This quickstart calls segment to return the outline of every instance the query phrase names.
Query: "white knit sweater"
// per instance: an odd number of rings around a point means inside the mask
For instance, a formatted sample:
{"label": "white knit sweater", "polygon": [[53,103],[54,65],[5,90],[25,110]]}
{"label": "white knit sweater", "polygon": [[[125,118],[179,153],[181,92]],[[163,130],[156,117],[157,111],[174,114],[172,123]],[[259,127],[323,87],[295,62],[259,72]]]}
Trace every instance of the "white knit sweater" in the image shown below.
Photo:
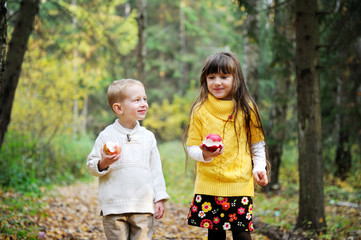
{"label": "white knit sweater", "polygon": [[[96,140],[93,148],[87,159],[87,167],[91,174],[99,177],[99,192],[98,194],[102,215],[129,213],[154,213],[154,203],[160,200],[165,200],[169,199],[166,189],[159,152],[154,134],[145,128],[140,126],[139,121],[131,131],[121,126],[117,119],[115,122],[104,129],[99,135]],[[101,153],[104,143],[110,141],[121,145],[122,150],[120,159],[103,171],[99,171],[98,164],[101,158]],[[128,141],[127,134],[129,134],[130,141]]]}

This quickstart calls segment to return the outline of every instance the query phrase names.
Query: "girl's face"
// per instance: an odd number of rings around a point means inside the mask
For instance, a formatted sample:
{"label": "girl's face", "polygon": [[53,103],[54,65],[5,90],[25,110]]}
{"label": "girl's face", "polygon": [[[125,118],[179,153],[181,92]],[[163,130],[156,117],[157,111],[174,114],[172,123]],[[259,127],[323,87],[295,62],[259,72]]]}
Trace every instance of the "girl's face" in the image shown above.
{"label": "girl's face", "polygon": [[232,88],[233,84],[233,79],[234,79],[232,74],[216,73],[212,74],[208,74],[206,78],[208,91],[215,97],[219,99],[229,100],[230,98],[229,94]]}

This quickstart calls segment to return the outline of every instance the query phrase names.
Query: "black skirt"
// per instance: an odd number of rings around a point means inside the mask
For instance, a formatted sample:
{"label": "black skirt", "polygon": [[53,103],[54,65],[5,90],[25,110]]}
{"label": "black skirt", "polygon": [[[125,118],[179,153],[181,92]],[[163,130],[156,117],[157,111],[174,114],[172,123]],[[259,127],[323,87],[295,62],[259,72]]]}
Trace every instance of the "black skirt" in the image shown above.
{"label": "black skirt", "polygon": [[222,197],[198,194],[195,194],[189,212],[187,222],[189,225],[216,230],[230,230],[253,231],[253,224],[252,217],[253,203],[252,198],[248,196],[230,197]]}

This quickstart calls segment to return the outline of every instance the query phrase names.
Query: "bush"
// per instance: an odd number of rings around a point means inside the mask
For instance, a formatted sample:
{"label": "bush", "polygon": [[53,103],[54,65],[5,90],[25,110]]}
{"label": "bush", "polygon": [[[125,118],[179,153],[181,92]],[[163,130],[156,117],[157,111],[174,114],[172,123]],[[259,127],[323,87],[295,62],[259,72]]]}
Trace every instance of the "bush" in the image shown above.
{"label": "bush", "polygon": [[75,179],[87,176],[87,172],[85,166],[87,154],[91,151],[92,141],[89,136],[82,136],[74,140],[69,136],[58,136],[50,143],[44,142],[29,135],[16,132],[8,132],[0,152],[0,185],[4,187],[14,188],[21,191],[38,191],[39,186],[48,184],[52,184],[66,182],[71,182]]}
{"label": "bush", "polygon": [[156,138],[161,142],[172,141],[180,139],[186,126],[188,125],[189,119],[190,108],[196,97],[195,83],[193,82],[191,87],[184,97],[182,97],[175,95],[171,104],[166,98],[161,105],[154,103],[150,106],[149,112],[146,118],[143,122],[143,125],[155,134]]}

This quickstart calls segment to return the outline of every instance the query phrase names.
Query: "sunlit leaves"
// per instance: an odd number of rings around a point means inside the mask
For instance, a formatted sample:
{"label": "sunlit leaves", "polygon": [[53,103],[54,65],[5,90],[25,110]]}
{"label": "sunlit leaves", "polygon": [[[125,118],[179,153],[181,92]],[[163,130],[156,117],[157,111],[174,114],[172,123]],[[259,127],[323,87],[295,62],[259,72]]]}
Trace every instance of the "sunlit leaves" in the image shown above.
{"label": "sunlit leaves", "polygon": [[[126,16],[117,9],[119,5],[126,2],[122,0],[110,1],[106,4],[96,1],[44,1],[40,4],[39,15],[36,20],[33,34],[28,45],[28,50],[25,57],[13,107],[11,129],[19,130],[33,134],[41,139],[49,139],[58,133],[70,133],[73,126],[83,120],[80,114],[84,107],[83,103],[87,99],[90,92],[104,88],[104,79],[108,78],[114,67],[122,70],[122,66],[115,66],[114,64],[120,56],[128,54],[134,49],[137,43],[137,34],[136,11],[132,11]],[[8,31],[11,32],[11,24]]]}
{"label": "sunlit leaves", "polygon": [[192,90],[188,92],[189,97],[180,97],[175,95],[171,104],[167,99],[163,100],[162,104],[153,103],[150,108],[147,117],[143,122],[144,126],[153,131],[158,139],[162,141],[167,141],[179,139],[182,135],[185,127],[188,123],[189,117],[189,110],[195,98]]}

